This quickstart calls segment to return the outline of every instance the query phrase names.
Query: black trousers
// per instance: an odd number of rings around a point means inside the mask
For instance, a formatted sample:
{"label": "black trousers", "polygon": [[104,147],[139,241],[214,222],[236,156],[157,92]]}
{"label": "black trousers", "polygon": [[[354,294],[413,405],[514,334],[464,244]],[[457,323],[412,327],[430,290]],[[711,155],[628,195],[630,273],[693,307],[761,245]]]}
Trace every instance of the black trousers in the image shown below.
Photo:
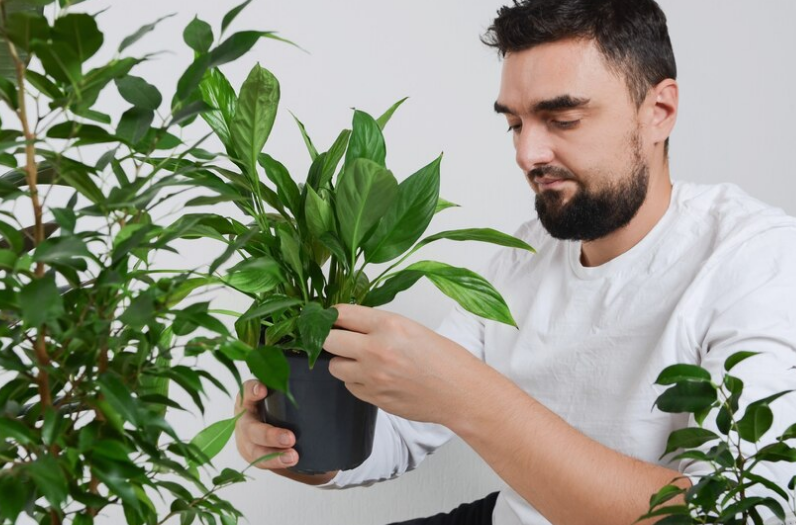
{"label": "black trousers", "polygon": [[389,525],[492,525],[492,514],[498,494],[498,491],[484,498],[471,503],[463,504],[448,513],[441,513],[431,517],[415,519],[398,523],[394,523]]}

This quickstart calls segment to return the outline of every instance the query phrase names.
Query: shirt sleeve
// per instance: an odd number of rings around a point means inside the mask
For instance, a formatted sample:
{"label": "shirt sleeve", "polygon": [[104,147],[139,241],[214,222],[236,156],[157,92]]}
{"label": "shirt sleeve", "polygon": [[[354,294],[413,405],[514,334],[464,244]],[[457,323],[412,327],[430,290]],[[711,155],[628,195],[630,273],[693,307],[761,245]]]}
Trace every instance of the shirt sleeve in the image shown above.
{"label": "shirt sleeve", "polygon": [[[735,420],[742,418],[747,404],[782,392],[796,389],[796,229],[790,227],[761,233],[714,262],[706,286],[704,307],[698,312],[704,316],[704,338],[700,347],[701,366],[709,371],[714,382],[720,384],[725,373],[724,363],[729,356],[740,351],[751,351],[759,354],[742,361],[729,373],[742,380],[744,386]],[[741,441],[741,451],[747,456],[766,444],[774,443],[786,428],[796,422],[796,391],[774,400],[770,406],[774,416],[772,427],[763,435],[759,444]],[[764,462],[755,467],[755,473],[771,480],[779,487],[786,487],[793,474],[793,465],[788,462]],[[709,463],[682,459],[678,468],[696,484],[700,478],[715,471]],[[761,486],[747,491],[747,496],[775,497],[787,509],[787,504],[772,491]],[[717,413],[715,409],[705,421],[704,427],[720,435],[715,422]],[[716,441],[703,445],[701,450],[707,453]],[[687,425],[698,426],[692,416]],[[730,451],[735,454],[739,451],[736,447]]]}

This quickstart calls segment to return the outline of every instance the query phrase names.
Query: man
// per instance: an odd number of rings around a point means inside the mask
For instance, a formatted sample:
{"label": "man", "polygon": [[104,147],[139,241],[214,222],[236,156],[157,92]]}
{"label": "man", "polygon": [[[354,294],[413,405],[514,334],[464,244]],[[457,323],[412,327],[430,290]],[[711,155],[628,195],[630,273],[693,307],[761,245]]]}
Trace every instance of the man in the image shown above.
{"label": "man", "polygon": [[[501,9],[485,40],[504,55],[501,88],[494,108],[506,118],[514,141],[517,162],[536,195],[537,218],[523,225],[516,234],[538,248],[535,255],[504,249],[493,259],[486,277],[504,294],[520,330],[487,322],[455,309],[436,333],[396,314],[349,305],[338,305],[339,319],[324,347],[336,357],[329,368],[357,396],[381,407],[373,455],[353,471],[310,477],[279,471],[297,462],[292,433],[258,422],[253,406],[265,395],[265,387],[247,382],[236,440],[241,454],[249,461],[273,451],[287,451],[282,457],[259,465],[304,482],[339,488],[392,478],[410,469],[455,433],[471,446],[506,483],[500,494],[459,509],[455,514],[412,523],[577,524],[631,524],[648,509],[649,496],[673,480],[686,487],[709,467],[699,463],[659,461],[670,431],[694,424],[687,417],[651,409],[661,390],[653,384],[660,370],[677,362],[698,363],[720,378],[725,357],[742,349],[762,353],[733,369],[746,382],[747,401],[795,387],[796,343],[796,221],[727,185],[707,186],[670,182],[667,141],[677,117],[678,97],[675,63],[663,13],[653,0],[525,0]],[[778,426],[793,422],[796,405],[789,395],[772,404]],[[790,478],[785,465],[774,465],[767,474],[785,486]]]}

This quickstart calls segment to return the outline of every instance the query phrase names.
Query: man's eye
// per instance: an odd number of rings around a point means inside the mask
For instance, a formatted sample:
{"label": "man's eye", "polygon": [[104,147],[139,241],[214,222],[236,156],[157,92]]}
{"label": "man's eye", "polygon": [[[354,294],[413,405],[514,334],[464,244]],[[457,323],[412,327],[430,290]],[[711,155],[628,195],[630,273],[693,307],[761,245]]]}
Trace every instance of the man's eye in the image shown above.
{"label": "man's eye", "polygon": [[511,131],[518,132],[521,127],[521,124],[515,124],[513,125],[509,125],[507,132],[513,132]]}
{"label": "man's eye", "polygon": [[557,128],[565,130],[574,128],[579,124],[580,120],[576,120],[563,121],[557,120],[551,120],[551,124]]}

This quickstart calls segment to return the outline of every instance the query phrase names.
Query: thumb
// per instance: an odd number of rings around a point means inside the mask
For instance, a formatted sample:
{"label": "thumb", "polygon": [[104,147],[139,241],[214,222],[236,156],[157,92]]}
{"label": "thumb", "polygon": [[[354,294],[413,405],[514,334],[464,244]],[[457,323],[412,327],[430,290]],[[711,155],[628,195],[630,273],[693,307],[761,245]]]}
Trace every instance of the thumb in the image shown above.
{"label": "thumb", "polygon": [[[240,413],[241,409],[248,412],[256,412],[257,410],[256,406],[258,402],[265,398],[267,394],[267,388],[263,384],[256,380],[249,380],[243,383],[241,391],[238,396],[236,403],[236,413]],[[243,397],[241,398],[241,392]]]}

